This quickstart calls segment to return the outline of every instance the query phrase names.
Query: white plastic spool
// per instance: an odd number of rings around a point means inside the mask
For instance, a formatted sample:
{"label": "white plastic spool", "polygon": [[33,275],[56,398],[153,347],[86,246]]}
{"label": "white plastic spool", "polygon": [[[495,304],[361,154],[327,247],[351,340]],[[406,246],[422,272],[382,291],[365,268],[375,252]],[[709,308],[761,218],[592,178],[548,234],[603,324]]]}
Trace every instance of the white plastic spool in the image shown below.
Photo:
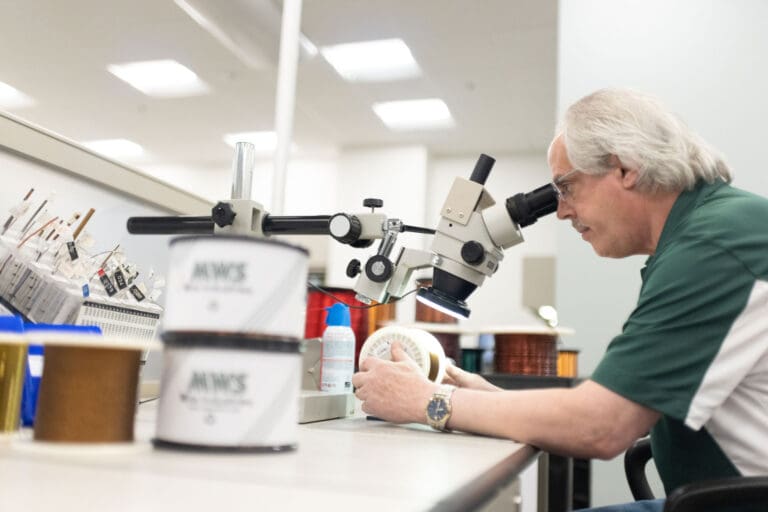
{"label": "white plastic spool", "polygon": [[447,364],[444,349],[435,336],[424,330],[395,326],[387,326],[376,331],[366,340],[361,349],[359,359],[360,364],[366,357],[375,357],[391,361],[391,344],[395,341],[399,341],[405,352],[419,367],[427,378],[435,382],[442,382],[446,369]]}

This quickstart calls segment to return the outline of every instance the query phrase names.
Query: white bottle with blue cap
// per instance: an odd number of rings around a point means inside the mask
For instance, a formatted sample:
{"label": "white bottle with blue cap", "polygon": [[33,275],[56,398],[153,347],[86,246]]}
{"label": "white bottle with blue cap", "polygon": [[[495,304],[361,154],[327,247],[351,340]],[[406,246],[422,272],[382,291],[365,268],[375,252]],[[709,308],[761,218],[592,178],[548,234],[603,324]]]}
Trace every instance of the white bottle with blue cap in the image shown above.
{"label": "white bottle with blue cap", "polygon": [[351,379],[354,372],[355,340],[355,335],[350,326],[351,322],[349,308],[345,304],[337,303],[327,309],[326,328],[322,336],[321,351],[321,362],[320,379],[322,391],[341,393],[352,393]]}

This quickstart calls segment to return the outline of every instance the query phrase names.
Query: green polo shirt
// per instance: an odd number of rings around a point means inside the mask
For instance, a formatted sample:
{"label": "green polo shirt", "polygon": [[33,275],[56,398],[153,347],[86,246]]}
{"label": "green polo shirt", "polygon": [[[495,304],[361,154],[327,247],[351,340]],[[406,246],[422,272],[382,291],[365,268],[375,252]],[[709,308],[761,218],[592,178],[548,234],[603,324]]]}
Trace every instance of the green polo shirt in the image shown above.
{"label": "green polo shirt", "polygon": [[662,417],[651,431],[653,458],[668,493],[680,485],[699,480],[731,476],[768,475],[768,199],[732,187],[719,180],[713,184],[699,183],[693,190],[683,192],[676,201],[665,224],[655,254],[648,259],[642,273],[642,287],[636,307],[624,325],[622,333],[613,339],[591,379],[627,398],[662,413]]}

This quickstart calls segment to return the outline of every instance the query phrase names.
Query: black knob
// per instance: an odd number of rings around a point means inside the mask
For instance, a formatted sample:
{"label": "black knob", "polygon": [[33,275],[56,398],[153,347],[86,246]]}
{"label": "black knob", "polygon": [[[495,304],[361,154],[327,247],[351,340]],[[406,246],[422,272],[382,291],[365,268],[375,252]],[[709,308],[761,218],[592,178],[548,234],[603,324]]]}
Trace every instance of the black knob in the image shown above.
{"label": "black knob", "polygon": [[368,260],[365,266],[365,271],[366,275],[371,281],[379,283],[387,281],[391,277],[393,270],[393,265],[388,258],[382,255],[375,255]]}
{"label": "black knob", "polygon": [[383,200],[375,198],[367,198],[363,200],[363,205],[364,207],[375,208],[379,208],[383,206]]}
{"label": "black knob", "polygon": [[212,208],[212,219],[216,225],[223,228],[224,227],[232,224],[236,215],[230,204],[225,202],[219,202]]}
{"label": "black knob", "polygon": [[332,237],[341,243],[347,244],[351,244],[359,240],[362,229],[361,222],[356,216],[340,213],[332,216],[329,220],[329,231]]}
{"label": "black knob", "polygon": [[350,246],[356,248],[365,248],[369,247],[374,244],[374,240],[372,239],[360,239],[355,242],[351,243]]}
{"label": "black knob", "polygon": [[353,278],[360,274],[361,270],[361,262],[356,259],[352,259],[348,264],[346,268],[346,274],[349,278]]}
{"label": "black knob", "polygon": [[469,241],[462,246],[461,253],[462,259],[467,263],[471,265],[478,265],[484,261],[485,257],[485,252],[482,244],[476,241]]}

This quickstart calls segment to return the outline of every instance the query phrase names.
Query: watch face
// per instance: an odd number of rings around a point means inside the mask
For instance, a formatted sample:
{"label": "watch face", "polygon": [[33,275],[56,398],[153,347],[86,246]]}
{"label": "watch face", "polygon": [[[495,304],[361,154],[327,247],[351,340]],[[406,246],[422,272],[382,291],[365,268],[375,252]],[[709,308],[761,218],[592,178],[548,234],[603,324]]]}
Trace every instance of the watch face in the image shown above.
{"label": "watch face", "polygon": [[441,398],[433,398],[429,403],[427,408],[427,412],[430,418],[435,421],[439,421],[445,417],[448,413],[447,405],[445,400]]}

